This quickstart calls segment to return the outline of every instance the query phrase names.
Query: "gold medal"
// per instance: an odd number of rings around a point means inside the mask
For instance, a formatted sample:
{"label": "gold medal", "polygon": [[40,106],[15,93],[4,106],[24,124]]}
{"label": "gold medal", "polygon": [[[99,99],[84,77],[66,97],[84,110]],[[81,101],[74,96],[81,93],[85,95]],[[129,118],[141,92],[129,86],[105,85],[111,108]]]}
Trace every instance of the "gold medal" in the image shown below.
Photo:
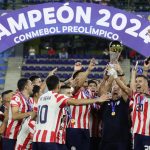
{"label": "gold medal", "polygon": [[111,115],[114,116],[115,116],[115,112],[112,112]]}
{"label": "gold medal", "polygon": [[75,124],[75,119],[71,119],[71,123],[74,124]]}

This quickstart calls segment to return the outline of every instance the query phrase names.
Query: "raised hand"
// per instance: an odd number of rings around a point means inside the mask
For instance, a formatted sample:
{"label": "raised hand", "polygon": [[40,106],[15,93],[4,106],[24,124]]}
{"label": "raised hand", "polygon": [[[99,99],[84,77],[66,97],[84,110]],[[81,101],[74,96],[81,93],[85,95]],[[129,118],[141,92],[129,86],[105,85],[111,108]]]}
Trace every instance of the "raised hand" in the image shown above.
{"label": "raised hand", "polygon": [[107,94],[104,94],[102,95],[98,98],[97,99],[98,104],[99,103],[104,103],[102,102],[109,101],[111,98],[111,96]]}
{"label": "raised hand", "polygon": [[57,70],[57,68],[54,69],[48,73],[48,77],[54,75]]}
{"label": "raised hand", "polygon": [[143,75],[148,76],[148,72],[150,68],[150,56],[144,60],[143,73]]}
{"label": "raised hand", "polygon": [[76,62],[74,66],[74,70],[75,72],[81,70],[82,68],[83,67],[81,62]]}
{"label": "raised hand", "polygon": [[123,71],[119,63],[118,62],[115,64],[114,65],[115,70],[120,74],[123,74]]}
{"label": "raised hand", "polygon": [[104,80],[107,80],[109,78],[108,69],[109,71],[109,66],[108,64],[104,70],[103,76]]}
{"label": "raised hand", "polygon": [[150,57],[149,57],[145,59],[144,62],[144,68],[148,70],[150,67]]}
{"label": "raised hand", "polygon": [[109,75],[114,77],[116,79],[118,77],[117,72],[114,68],[110,68],[108,71]]}
{"label": "raised hand", "polygon": [[90,71],[94,69],[97,62],[96,62],[95,58],[92,58],[90,61],[90,63],[88,67],[89,72]]}

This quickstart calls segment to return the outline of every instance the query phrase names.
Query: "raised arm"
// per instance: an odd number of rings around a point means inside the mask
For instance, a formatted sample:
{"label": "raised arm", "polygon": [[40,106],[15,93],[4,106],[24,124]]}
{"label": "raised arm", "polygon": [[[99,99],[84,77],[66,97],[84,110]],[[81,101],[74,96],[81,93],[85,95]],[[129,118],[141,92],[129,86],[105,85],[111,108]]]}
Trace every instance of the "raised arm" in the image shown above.
{"label": "raised arm", "polygon": [[77,99],[71,99],[67,101],[68,105],[77,105],[75,106],[82,105],[86,105],[96,103],[102,103],[109,100],[110,98],[110,96],[106,94],[102,95],[101,97],[94,99],[81,99],[75,100]]}
{"label": "raised arm", "polygon": [[44,91],[46,87],[46,79],[50,76],[54,75],[57,70],[57,68],[54,69],[48,73],[48,75],[44,81],[43,82],[41,86],[41,90],[44,94]]}
{"label": "raised arm", "polygon": [[120,64],[119,63],[118,61],[116,65],[115,63],[115,70],[116,70],[118,75],[120,79],[121,80],[122,80],[125,85],[126,83],[126,81],[125,74]]}
{"label": "raised arm", "polygon": [[108,80],[103,79],[103,81],[102,81],[99,89],[99,93],[100,95],[105,94],[109,92],[110,92],[112,85],[112,84],[114,80],[114,79],[111,75],[108,79]]}
{"label": "raised arm", "polygon": [[95,59],[93,59],[95,58],[91,59],[87,69],[86,71],[81,73],[80,75],[80,79],[78,83],[78,86],[81,87],[82,87],[88,76],[95,67]]}
{"label": "raised arm", "polygon": [[72,77],[68,79],[61,84],[64,85],[71,85],[71,84],[73,80],[73,76],[75,72],[76,74],[76,72],[81,70],[82,68],[83,67],[81,62],[76,62],[74,66],[74,70],[71,76]]}
{"label": "raised arm", "polygon": [[150,67],[150,59],[149,61],[150,57],[148,57],[148,58],[144,60],[143,73],[143,75],[147,77],[148,76],[148,72]]}
{"label": "raised arm", "polygon": [[109,67],[109,65],[107,65],[104,71],[104,75],[102,76],[104,76],[102,82],[100,84],[98,94],[100,95],[105,94],[110,91],[110,88],[111,90],[113,79],[114,81],[113,77],[108,76],[107,74]]}
{"label": "raised arm", "polygon": [[131,76],[130,87],[132,90],[132,91],[136,91],[135,80],[136,80],[137,68],[135,67],[133,67],[131,72]]}
{"label": "raised arm", "polygon": [[110,70],[110,75],[113,76],[116,82],[121,89],[129,96],[133,95],[132,94],[132,90],[128,87],[126,87],[128,86],[124,84],[120,79],[117,74],[116,70],[112,68]]}
{"label": "raised arm", "polygon": [[74,93],[76,93],[76,91],[77,91],[82,87],[88,76],[91,72],[91,70],[93,70],[95,66],[95,59],[91,59],[90,63],[86,71],[84,72],[80,72],[78,78],[77,76],[74,80],[73,78],[72,85],[74,88]]}

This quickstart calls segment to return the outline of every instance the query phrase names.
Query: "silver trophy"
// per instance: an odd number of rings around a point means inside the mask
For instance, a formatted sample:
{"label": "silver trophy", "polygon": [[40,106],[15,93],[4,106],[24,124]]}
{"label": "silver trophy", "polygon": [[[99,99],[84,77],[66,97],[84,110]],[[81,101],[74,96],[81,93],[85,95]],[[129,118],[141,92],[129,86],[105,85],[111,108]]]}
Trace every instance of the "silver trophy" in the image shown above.
{"label": "silver trophy", "polygon": [[110,61],[110,66],[113,67],[115,63],[116,65],[118,62],[118,60],[123,49],[123,48],[122,44],[118,41],[114,41],[110,43],[109,46]]}

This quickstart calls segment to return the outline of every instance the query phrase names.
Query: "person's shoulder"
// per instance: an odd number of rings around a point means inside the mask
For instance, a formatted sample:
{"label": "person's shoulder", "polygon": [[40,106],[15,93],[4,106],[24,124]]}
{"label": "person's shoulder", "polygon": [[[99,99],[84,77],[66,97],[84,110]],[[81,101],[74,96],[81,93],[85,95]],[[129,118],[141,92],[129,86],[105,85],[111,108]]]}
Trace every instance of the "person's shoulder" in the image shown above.
{"label": "person's shoulder", "polygon": [[64,98],[70,98],[64,94],[59,94],[59,98],[60,96]]}
{"label": "person's shoulder", "polygon": [[16,92],[14,96],[13,94],[12,100],[18,101],[19,102],[21,98],[21,94],[20,96],[19,92]]}
{"label": "person's shoulder", "polygon": [[73,95],[74,96],[76,96],[80,94],[83,90],[83,88],[78,88],[80,89],[74,90]]}
{"label": "person's shoulder", "polygon": [[49,96],[49,98],[53,97],[57,98],[58,97],[63,96],[65,95],[61,94],[51,91],[49,91],[45,93],[41,96],[40,97],[39,99],[48,98]]}
{"label": "person's shoulder", "polygon": [[41,95],[39,99],[41,99],[45,97],[52,96],[53,95],[52,92],[48,91],[47,92]]}

